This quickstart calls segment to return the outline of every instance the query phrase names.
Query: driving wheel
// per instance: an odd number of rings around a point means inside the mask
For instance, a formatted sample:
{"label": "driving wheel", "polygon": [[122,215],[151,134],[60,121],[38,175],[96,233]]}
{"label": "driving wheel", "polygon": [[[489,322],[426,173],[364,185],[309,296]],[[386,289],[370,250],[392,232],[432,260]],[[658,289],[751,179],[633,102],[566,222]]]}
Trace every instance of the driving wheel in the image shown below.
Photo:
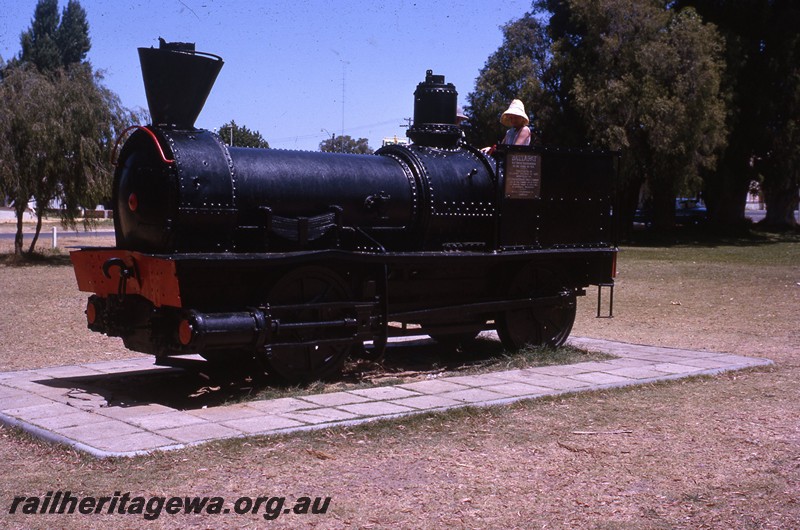
{"label": "driving wheel", "polygon": [[528,265],[518,271],[509,285],[507,293],[510,299],[532,298],[537,300],[529,307],[502,311],[497,317],[497,331],[503,345],[507,350],[516,350],[528,345],[557,347],[563,345],[570,333],[576,316],[576,297],[573,290],[565,287],[552,272],[547,269]]}
{"label": "driving wheel", "polygon": [[279,320],[277,332],[272,337],[272,344],[266,357],[267,372],[285,383],[296,384],[333,379],[341,375],[342,367],[354,344],[352,330],[341,326],[292,328],[292,324],[312,322],[330,322],[341,321],[348,317],[346,305],[335,303],[353,300],[347,283],[332,270],[322,267],[305,267],[290,272],[279,279],[269,292],[268,299],[274,312],[273,317]]}

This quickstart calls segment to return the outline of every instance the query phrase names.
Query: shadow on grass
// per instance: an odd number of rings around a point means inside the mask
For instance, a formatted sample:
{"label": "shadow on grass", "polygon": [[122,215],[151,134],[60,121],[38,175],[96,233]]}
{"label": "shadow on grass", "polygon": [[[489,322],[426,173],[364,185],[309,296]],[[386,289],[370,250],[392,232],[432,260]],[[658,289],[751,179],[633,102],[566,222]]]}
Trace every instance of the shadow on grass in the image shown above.
{"label": "shadow on grass", "polygon": [[745,223],[739,226],[731,227],[723,227],[716,225],[678,226],[671,230],[663,231],[641,227],[635,228],[621,240],[624,245],[634,247],[653,247],[657,248],[686,247],[694,246],[712,248],[724,246],[756,247],[781,243],[795,243],[800,242],[800,231],[791,231],[773,232],[762,230],[758,224]]}
{"label": "shadow on grass", "polygon": [[63,253],[57,251],[43,253],[39,252],[29,253],[24,253],[21,255],[16,255],[12,253],[0,254],[0,265],[5,266],[21,267],[48,266],[56,267],[71,266],[70,258],[68,253]]}
{"label": "shadow on grass", "polygon": [[463,348],[449,350],[429,339],[389,344],[384,362],[379,363],[360,359],[352,359],[347,362],[341,378],[334,382],[317,382],[304,386],[283,387],[272,384],[268,378],[254,376],[253,368],[242,366],[199,365],[197,369],[169,368],[75,377],[61,377],[38,382],[46,385],[61,388],[69,388],[76,396],[99,397],[110,407],[129,407],[155,403],[179,410],[196,409],[248,401],[289,397],[385,386],[453,375],[468,375],[487,372],[553,364],[566,364],[590,360],[608,359],[608,355],[586,352],[573,347],[549,348],[531,348],[512,353],[505,352],[497,340],[479,338]]}

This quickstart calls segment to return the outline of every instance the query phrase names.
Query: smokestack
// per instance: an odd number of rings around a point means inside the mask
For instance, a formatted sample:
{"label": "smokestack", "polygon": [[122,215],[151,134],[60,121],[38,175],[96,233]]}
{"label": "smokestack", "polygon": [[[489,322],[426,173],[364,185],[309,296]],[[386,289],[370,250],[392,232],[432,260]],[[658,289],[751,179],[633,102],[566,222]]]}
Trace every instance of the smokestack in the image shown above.
{"label": "smokestack", "polygon": [[456,125],[457,103],[457,93],[452,83],[445,83],[444,75],[434,75],[432,70],[427,70],[425,81],[419,84],[414,94],[415,98],[414,109],[414,122],[406,134],[414,143],[427,146],[447,148],[455,147],[461,136],[461,129]]}
{"label": "smokestack", "polygon": [[223,63],[222,57],[202,52],[196,52],[194,43],[168,43],[159,37],[159,48],[138,48],[148,105],[153,125],[172,127],[178,129],[192,129],[212,88]]}

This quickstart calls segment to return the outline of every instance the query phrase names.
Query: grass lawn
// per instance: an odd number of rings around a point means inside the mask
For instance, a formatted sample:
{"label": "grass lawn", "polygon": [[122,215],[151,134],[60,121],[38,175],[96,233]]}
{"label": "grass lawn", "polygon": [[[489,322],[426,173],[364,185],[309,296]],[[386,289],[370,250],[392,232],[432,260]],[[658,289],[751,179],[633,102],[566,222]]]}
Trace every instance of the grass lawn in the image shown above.
{"label": "grass lawn", "polygon": [[[0,520],[6,527],[160,527],[393,528],[793,528],[800,519],[800,319],[800,245],[796,238],[760,236],[717,244],[681,241],[664,246],[628,245],[620,253],[613,319],[595,319],[594,296],[580,300],[574,335],[771,358],[775,367],[625,389],[569,395],[486,409],[468,409],[361,426],[275,437],[244,438],[129,459],[96,460],[60,446],[41,442],[10,428],[0,428]],[[84,294],[77,292],[70,267],[47,262],[25,267],[0,266],[0,301],[5,312],[0,324],[0,366],[2,370],[130,357],[118,341],[84,331]],[[232,505],[238,497],[283,496],[288,504],[299,497],[332,497],[325,515],[283,514],[266,524],[262,514],[168,515],[146,522],[142,515],[8,515],[14,496],[43,496],[59,489],[83,496],[113,496],[117,491],[135,496],[220,496]]]}

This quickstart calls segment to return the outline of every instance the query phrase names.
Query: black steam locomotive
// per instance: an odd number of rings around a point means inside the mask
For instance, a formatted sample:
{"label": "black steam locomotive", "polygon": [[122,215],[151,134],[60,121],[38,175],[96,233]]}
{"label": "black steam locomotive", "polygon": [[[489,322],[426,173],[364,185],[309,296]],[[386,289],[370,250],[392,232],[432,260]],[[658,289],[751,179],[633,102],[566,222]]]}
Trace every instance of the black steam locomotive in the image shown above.
{"label": "black steam locomotive", "polygon": [[140,48],[139,53],[153,125],[135,127],[119,152],[113,190],[116,248],[85,248],[71,253],[80,290],[91,292],[86,311],[89,329],[122,338],[127,348],[155,355],[158,363],[171,364],[181,355],[198,354],[219,364],[258,361],[266,371],[292,383],[334,377],[350,353],[382,355],[389,337],[420,331],[443,343],[469,340],[485,329],[496,329],[506,349],[531,344],[561,345],[569,335],[576,315],[576,299],[590,285],[613,285],[616,252],[609,187],[616,160],[610,153],[563,150],[545,146],[500,148],[492,157],[465,143],[456,122],[457,92],[444,78],[429,71],[415,91],[414,122],[407,133],[412,144],[383,146],[374,156],[229,147],[216,134],[193,126],[222,65],[220,57],[195,51],[192,44],[162,42],[159,48]]}

